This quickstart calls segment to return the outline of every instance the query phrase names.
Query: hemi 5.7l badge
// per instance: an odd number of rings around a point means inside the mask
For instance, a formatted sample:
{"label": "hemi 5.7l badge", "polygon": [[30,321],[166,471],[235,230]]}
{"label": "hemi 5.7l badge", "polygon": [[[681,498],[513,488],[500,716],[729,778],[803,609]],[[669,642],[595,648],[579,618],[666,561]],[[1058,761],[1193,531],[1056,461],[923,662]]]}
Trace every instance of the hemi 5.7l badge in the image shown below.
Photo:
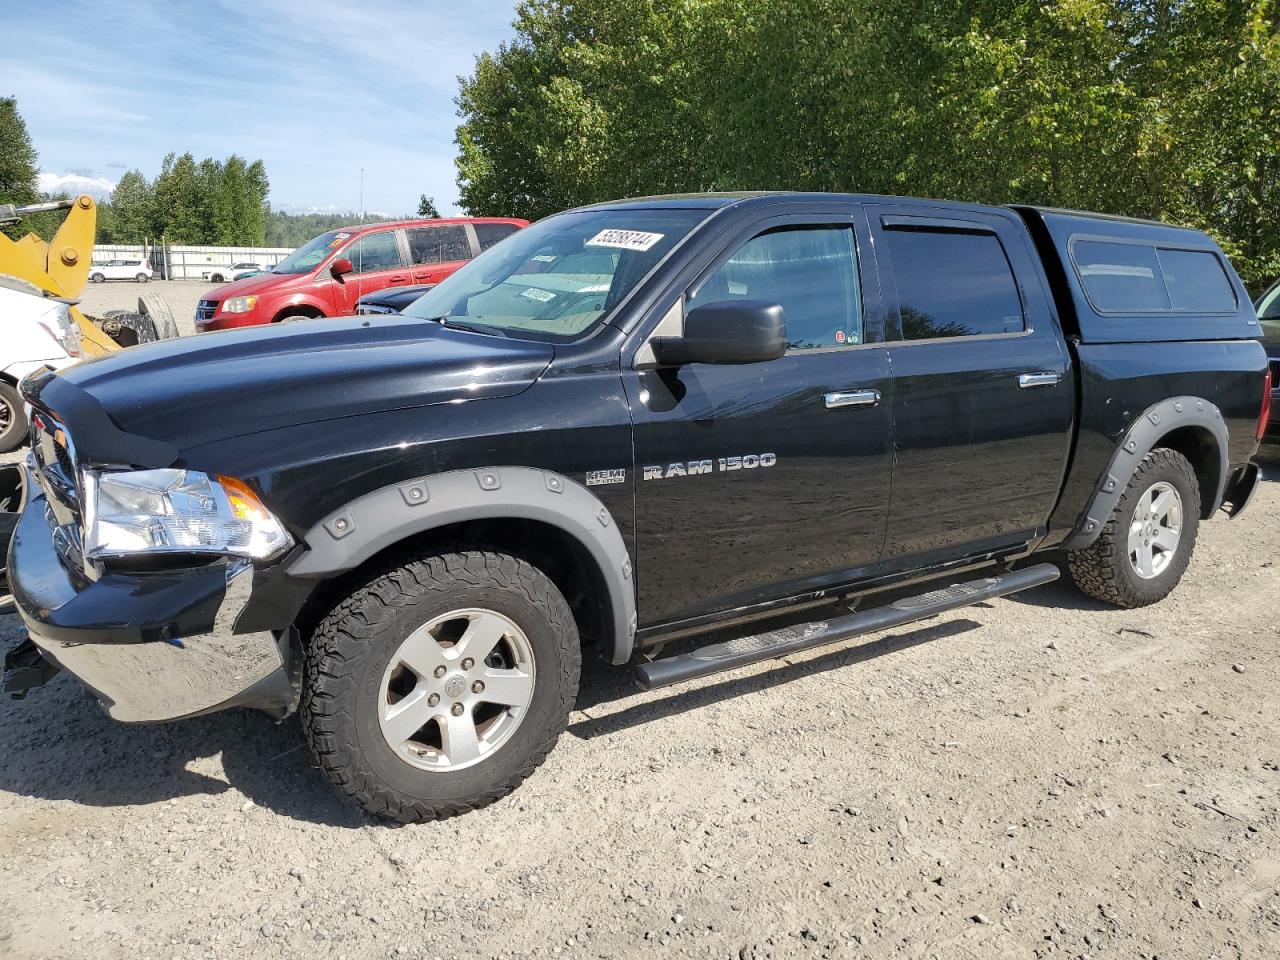
{"label": "hemi 5.7l badge", "polygon": [[589,486],[624,483],[626,470],[621,468],[609,469],[590,471],[586,472],[586,485]]}
{"label": "hemi 5.7l badge", "polygon": [[730,472],[772,467],[777,463],[777,456],[773,453],[764,453],[730,457],[722,457],[715,460],[701,460],[673,463],[665,467],[658,465],[648,465],[643,467],[642,473],[643,481],[709,474],[716,472]]}

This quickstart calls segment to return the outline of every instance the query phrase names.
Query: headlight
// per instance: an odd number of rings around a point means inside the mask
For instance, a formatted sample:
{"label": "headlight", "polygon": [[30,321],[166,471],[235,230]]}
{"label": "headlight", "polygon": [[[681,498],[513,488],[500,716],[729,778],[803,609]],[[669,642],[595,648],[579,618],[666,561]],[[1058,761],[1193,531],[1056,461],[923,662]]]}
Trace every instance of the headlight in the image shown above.
{"label": "headlight", "polygon": [[80,332],[67,304],[60,303],[53,312],[41,319],[40,323],[69,356],[77,358],[80,354]]}
{"label": "headlight", "polygon": [[86,471],[84,477],[86,510],[84,546],[85,555],[91,559],[145,553],[214,553],[263,560],[277,556],[294,542],[279,522],[241,480],[175,468],[124,472]]}
{"label": "headlight", "polygon": [[223,312],[236,314],[249,312],[255,308],[258,300],[258,296],[242,296],[231,298],[224,302],[222,308]]}

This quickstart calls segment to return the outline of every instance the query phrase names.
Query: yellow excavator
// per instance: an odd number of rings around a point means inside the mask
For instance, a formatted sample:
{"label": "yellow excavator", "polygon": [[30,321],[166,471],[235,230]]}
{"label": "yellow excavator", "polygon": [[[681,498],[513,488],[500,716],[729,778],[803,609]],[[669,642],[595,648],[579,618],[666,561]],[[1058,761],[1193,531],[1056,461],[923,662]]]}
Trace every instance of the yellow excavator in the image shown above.
{"label": "yellow excavator", "polygon": [[0,227],[12,225],[33,214],[67,209],[67,216],[48,242],[30,233],[15,241],[0,232],[0,282],[69,304],[70,314],[80,330],[81,354],[87,358],[139,343],[176,336],[177,331],[171,312],[162,297],[151,294],[139,298],[139,311],[111,311],[104,317],[90,317],[75,307],[89,277],[96,229],[97,206],[92,196],[80,195],[71,199],[51,201],[24,206],[0,204]]}

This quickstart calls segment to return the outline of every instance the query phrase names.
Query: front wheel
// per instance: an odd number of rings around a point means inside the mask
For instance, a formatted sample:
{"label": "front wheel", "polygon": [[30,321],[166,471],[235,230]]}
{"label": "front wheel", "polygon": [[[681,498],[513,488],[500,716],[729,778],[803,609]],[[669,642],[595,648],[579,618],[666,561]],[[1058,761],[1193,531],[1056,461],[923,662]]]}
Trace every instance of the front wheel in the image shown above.
{"label": "front wheel", "polygon": [[105,282],[105,276],[100,273],[93,273],[89,278],[91,282],[96,283],[101,283]]}
{"label": "front wheel", "polygon": [[26,437],[28,425],[22,398],[17,388],[8,382],[0,381],[0,453],[7,453],[19,447]]}
{"label": "front wheel", "polygon": [[497,553],[465,552],[419,559],[381,575],[347,597],[319,624],[307,651],[301,709],[303,727],[316,761],[335,785],[371,813],[406,822],[436,819],[483,807],[509,793],[541,764],[565,727],[577,692],[581,653],[577,627],[562,594],[544,574],[523,560]]}
{"label": "front wheel", "polygon": [[1067,553],[1067,568],[1073,582],[1086,594],[1119,607],[1134,608],[1157,602],[1172,592],[1188,566],[1197,536],[1201,508],[1198,482],[1192,465],[1179,453],[1169,448],[1156,448],[1141,461],[1097,540],[1088,548]]}

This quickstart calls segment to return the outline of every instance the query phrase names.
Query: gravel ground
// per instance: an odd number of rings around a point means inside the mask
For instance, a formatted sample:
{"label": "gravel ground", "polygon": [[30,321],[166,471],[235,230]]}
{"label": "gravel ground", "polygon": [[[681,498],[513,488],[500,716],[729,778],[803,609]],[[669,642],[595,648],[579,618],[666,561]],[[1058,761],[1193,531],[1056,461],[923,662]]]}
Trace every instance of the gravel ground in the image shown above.
{"label": "gravel ground", "polygon": [[189,335],[195,332],[193,319],[197,302],[209,292],[226,284],[211,284],[200,281],[154,281],[147,284],[139,284],[128,281],[110,281],[102,284],[87,284],[81,298],[79,306],[87,314],[101,316],[108,309],[136,310],[138,298],[141,294],[158,294],[167,300],[173,312],[181,334]]}
{"label": "gravel ground", "polygon": [[[13,958],[434,957],[629,957],[644,954],[755,960],[771,957],[1070,958],[1266,958],[1280,952],[1280,663],[1275,598],[1280,587],[1280,482],[1266,481],[1245,518],[1206,524],[1184,584],[1162,604],[1134,612],[1103,608],[1062,583],[820,651],[651,694],[637,693],[628,676],[589,658],[571,727],[544,767],[508,800],[444,823],[397,828],[343,803],[311,763],[295,718],[278,725],[243,710],[163,726],[127,727],[111,721],[64,676],[19,702],[0,700],[0,955]],[[205,287],[164,284],[180,317]],[[0,641],[19,638],[15,617],[0,617]]]}

